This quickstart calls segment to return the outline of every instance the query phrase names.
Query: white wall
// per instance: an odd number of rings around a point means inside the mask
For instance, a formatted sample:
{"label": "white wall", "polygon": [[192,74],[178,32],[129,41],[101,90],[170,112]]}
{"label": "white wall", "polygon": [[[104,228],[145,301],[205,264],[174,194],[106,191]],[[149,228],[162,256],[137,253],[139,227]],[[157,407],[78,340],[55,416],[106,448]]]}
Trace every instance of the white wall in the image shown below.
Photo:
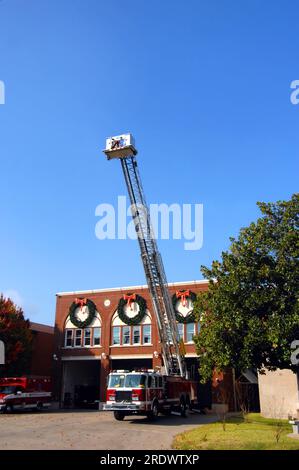
{"label": "white wall", "polygon": [[290,370],[284,369],[279,369],[275,371],[267,371],[265,375],[259,374],[258,380],[259,382],[259,389],[261,412],[262,416],[273,418],[281,418],[286,419],[290,416],[299,418],[299,397],[298,376]]}

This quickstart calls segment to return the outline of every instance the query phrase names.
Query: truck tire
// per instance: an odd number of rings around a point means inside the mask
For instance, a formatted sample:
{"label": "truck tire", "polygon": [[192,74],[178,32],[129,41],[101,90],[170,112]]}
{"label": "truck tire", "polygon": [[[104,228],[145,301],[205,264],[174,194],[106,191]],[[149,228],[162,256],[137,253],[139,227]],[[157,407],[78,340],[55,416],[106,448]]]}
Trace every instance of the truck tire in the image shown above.
{"label": "truck tire", "polygon": [[124,412],[120,411],[114,411],[114,418],[118,421],[123,421],[125,417],[125,416]]}
{"label": "truck tire", "polygon": [[13,413],[13,405],[11,405],[7,404],[5,408],[5,413]]}
{"label": "truck tire", "polygon": [[159,401],[155,400],[152,405],[152,407],[151,411],[147,413],[147,417],[152,421],[156,420],[158,416],[159,412],[159,407],[158,402]]}
{"label": "truck tire", "polygon": [[181,398],[180,403],[180,413],[181,417],[186,417],[186,403],[184,398]]}

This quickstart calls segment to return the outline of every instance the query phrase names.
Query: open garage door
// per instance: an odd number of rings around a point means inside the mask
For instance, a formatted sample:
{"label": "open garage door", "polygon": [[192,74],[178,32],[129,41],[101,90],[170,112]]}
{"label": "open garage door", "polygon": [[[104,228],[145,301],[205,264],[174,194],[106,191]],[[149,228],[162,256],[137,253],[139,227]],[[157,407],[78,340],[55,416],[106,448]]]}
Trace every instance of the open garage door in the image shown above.
{"label": "open garage door", "polygon": [[97,360],[85,360],[75,361],[65,361],[63,365],[62,403],[65,408],[97,408],[100,400],[100,381],[101,363]]}

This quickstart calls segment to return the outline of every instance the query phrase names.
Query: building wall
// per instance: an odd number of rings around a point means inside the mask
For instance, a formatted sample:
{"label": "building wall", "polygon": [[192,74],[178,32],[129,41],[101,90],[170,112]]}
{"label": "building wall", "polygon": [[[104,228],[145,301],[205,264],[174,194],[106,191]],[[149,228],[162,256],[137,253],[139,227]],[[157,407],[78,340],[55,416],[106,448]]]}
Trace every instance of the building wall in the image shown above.
{"label": "building wall", "polygon": [[43,375],[52,376],[53,362],[54,340],[54,328],[49,326],[35,323],[31,323],[31,328],[33,335],[33,349],[32,354],[30,374],[33,375]]}
{"label": "building wall", "polygon": [[259,374],[259,388],[261,413],[264,417],[277,418],[282,418],[286,419],[290,416],[299,418],[299,396],[298,375],[292,372],[291,370],[283,369],[284,370],[267,371],[265,375]]}

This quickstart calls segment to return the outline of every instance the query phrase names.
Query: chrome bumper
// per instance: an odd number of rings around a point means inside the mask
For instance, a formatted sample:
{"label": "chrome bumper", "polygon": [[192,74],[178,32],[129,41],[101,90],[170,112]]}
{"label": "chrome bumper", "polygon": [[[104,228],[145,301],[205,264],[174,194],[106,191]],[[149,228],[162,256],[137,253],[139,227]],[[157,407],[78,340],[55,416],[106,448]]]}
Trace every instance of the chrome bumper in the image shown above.
{"label": "chrome bumper", "polygon": [[105,411],[138,411],[145,408],[141,408],[141,406],[137,404],[125,403],[115,403],[111,404],[104,404],[103,409]]}

